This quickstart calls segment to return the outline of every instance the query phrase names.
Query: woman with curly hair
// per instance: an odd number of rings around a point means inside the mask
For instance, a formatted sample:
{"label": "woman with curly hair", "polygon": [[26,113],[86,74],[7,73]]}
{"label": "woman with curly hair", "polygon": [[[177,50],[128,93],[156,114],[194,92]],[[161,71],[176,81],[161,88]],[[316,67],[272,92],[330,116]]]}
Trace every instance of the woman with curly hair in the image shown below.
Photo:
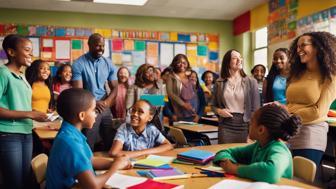
{"label": "woman with curly hair", "polygon": [[328,124],[326,123],[327,113],[331,104],[336,97],[336,37],[328,32],[310,32],[297,37],[292,43],[290,49],[291,56],[290,59],[291,67],[286,94],[287,98],[287,107],[289,112],[300,116],[302,120],[303,126],[298,134],[289,141],[291,149],[293,150],[293,156],[303,156],[315,162],[317,166],[319,165],[327,144],[327,140]]}

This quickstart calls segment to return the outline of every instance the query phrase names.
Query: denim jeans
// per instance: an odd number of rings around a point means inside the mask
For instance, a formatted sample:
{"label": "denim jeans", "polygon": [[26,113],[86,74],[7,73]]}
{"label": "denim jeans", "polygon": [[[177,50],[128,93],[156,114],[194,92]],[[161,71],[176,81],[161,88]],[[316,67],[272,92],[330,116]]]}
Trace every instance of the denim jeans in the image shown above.
{"label": "denim jeans", "polygon": [[25,188],[29,187],[31,176],[31,166],[32,150],[33,146],[32,141],[32,134],[22,134],[8,133],[0,132],[0,170],[2,173],[4,183],[6,188],[13,188],[18,189]]}

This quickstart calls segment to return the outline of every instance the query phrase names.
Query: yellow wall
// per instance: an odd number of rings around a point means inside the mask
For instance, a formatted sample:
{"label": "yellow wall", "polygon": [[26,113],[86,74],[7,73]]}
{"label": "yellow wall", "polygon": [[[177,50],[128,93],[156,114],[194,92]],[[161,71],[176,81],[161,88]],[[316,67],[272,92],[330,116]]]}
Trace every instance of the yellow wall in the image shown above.
{"label": "yellow wall", "polygon": [[256,31],[258,29],[263,27],[267,25],[268,17],[268,3],[265,3],[251,10],[250,25],[250,31]]}

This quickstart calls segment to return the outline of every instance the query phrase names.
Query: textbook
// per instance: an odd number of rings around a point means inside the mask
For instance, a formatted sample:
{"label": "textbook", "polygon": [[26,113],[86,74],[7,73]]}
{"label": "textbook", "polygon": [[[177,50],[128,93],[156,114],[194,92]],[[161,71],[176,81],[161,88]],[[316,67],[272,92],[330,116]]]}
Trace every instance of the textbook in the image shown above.
{"label": "textbook", "polygon": [[137,160],[134,164],[134,167],[139,168],[155,168],[168,169],[172,167],[165,161],[160,160],[156,159],[150,159],[146,158],[146,159]]}
{"label": "textbook", "polygon": [[228,185],[230,189],[300,189],[302,188],[290,186],[284,185],[277,185],[271,184],[264,182],[248,182],[235,180],[225,179],[227,180],[223,180],[210,187],[209,189],[219,189],[228,188]]}
{"label": "textbook", "polygon": [[148,179],[144,182],[130,187],[127,187],[127,189],[180,189],[184,188],[184,185],[179,185],[167,183],[158,182],[150,179]]}
{"label": "textbook", "polygon": [[172,162],[175,158],[176,157],[166,156],[152,155],[150,155],[146,157],[146,159],[159,160],[168,164]]}
{"label": "textbook", "polygon": [[202,150],[193,150],[195,149],[179,153],[178,155],[177,153],[177,159],[179,160],[186,161],[199,164],[205,164],[212,160],[214,158],[215,154],[211,152]]}
{"label": "textbook", "polygon": [[140,170],[136,172],[141,176],[147,177],[154,180],[162,180],[175,179],[190,178],[191,176],[191,174],[187,174],[176,168],[173,168],[169,169],[158,169],[144,170]]}
{"label": "textbook", "polygon": [[148,94],[144,94],[146,95],[142,95],[141,94],[140,99],[149,101],[152,104],[150,105],[157,106],[164,106],[164,95]]}

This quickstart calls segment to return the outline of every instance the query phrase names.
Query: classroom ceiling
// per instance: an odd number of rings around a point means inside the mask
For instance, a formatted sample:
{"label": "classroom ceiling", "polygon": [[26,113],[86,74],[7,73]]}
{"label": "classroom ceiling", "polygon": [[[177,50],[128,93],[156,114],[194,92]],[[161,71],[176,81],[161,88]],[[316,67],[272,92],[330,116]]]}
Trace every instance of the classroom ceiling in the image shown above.
{"label": "classroom ceiling", "polygon": [[67,2],[56,0],[0,0],[0,7],[5,8],[28,9],[40,10],[57,11],[83,12],[88,13],[100,13],[109,14],[128,15],[151,16],[165,17],[182,18],[207,19],[224,20],[231,20],[245,12],[252,9],[261,4],[267,2],[267,0],[150,0],[143,6],[112,5],[108,4],[100,4],[89,2],[91,0],[75,0],[71,2]]}

